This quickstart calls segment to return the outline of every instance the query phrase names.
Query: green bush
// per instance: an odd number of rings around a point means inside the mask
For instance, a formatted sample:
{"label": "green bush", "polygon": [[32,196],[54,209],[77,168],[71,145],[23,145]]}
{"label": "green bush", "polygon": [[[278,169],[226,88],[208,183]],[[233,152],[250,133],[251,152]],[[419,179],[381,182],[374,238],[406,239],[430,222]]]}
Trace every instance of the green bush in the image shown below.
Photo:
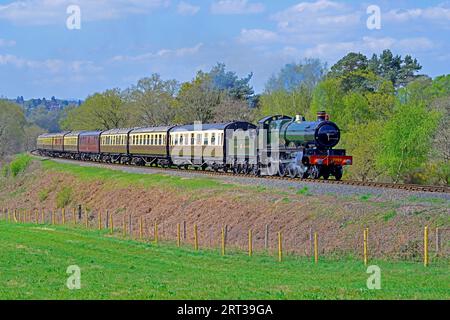
{"label": "green bush", "polygon": [[9,167],[8,165],[4,165],[2,168],[1,173],[2,171],[2,176],[6,178],[9,174]]}
{"label": "green bush", "polygon": [[72,193],[73,193],[72,189],[68,187],[64,187],[61,191],[59,191],[56,197],[56,200],[57,208],[63,208],[67,206],[72,200]]}
{"label": "green bush", "polygon": [[9,170],[11,173],[13,177],[15,177],[20,173],[26,170],[26,169],[29,165],[31,163],[32,159],[31,157],[25,154],[21,154],[23,155],[19,155],[12,161],[11,162],[9,166]]}
{"label": "green bush", "polygon": [[48,190],[41,190],[38,195],[40,203],[41,202],[43,202],[48,198],[49,192]]}

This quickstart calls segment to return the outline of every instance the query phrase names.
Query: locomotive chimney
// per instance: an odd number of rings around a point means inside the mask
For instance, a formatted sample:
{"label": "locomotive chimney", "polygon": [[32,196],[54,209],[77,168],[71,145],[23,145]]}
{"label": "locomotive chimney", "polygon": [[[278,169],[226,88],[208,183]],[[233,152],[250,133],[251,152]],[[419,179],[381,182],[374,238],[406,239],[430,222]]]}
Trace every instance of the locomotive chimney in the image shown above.
{"label": "locomotive chimney", "polygon": [[317,114],[317,121],[326,121],[327,115],[325,111],[319,111]]}

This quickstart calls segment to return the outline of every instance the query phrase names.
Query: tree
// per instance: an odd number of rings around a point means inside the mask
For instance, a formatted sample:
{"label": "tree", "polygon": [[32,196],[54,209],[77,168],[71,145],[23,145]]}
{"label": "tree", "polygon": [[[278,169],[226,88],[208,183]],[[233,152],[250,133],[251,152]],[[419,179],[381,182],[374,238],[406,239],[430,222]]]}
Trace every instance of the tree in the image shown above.
{"label": "tree", "polygon": [[348,173],[352,178],[364,181],[372,181],[377,179],[381,174],[380,170],[377,168],[375,155],[379,153],[381,147],[379,139],[379,135],[383,130],[382,122],[378,121],[373,121],[366,124],[352,125],[342,137],[343,145],[342,147],[346,149],[348,153],[353,156],[355,160],[352,166],[348,167]]}
{"label": "tree", "polygon": [[14,154],[23,151],[24,136],[25,137],[24,127],[26,123],[25,117],[22,110],[18,105],[4,100],[0,100],[0,159],[8,155]]}
{"label": "tree", "polygon": [[414,170],[418,168],[426,162],[432,139],[440,117],[439,113],[434,111],[429,112],[423,104],[399,104],[392,117],[388,120],[380,137],[380,142],[382,147],[379,153],[375,154],[377,167],[384,172],[396,182],[403,180]]}
{"label": "tree", "polygon": [[380,56],[374,54],[370,60],[364,54],[352,52],[348,54],[331,67],[330,77],[342,79],[342,84],[344,92],[355,91],[376,91],[379,85],[385,80],[391,81],[395,89],[403,87],[418,77],[416,74],[422,67],[417,60],[408,55],[404,59],[398,55],[394,56],[390,50],[384,50]]}
{"label": "tree", "polygon": [[129,90],[129,100],[130,126],[149,126],[168,125],[174,122],[175,114],[176,116],[175,99],[175,95],[178,91],[179,85],[176,80],[171,80],[163,81],[159,74],[154,74],[150,77],[139,80],[138,84]]}
{"label": "tree", "polygon": [[235,72],[230,71],[226,72],[226,65],[222,63],[218,63],[217,65],[213,67],[211,71],[207,73],[214,89],[225,92],[226,94],[235,99],[250,101],[253,97],[254,93],[253,87],[249,84],[253,76],[253,73],[250,73],[247,77],[243,78],[239,78]]}
{"label": "tree", "polygon": [[415,74],[423,68],[418,62],[417,59],[413,59],[410,55],[406,55],[404,59],[400,55],[395,55],[388,49],[383,51],[379,58],[375,53],[369,63],[370,69],[371,71],[385,79],[391,81],[396,89],[405,86],[418,77]]}
{"label": "tree", "polygon": [[269,94],[274,92],[285,91],[291,93],[303,86],[311,90],[322,80],[327,70],[326,64],[323,64],[319,59],[306,59],[302,62],[297,64],[297,63],[286,64],[277,75],[273,75],[268,81],[265,87],[265,93]]}
{"label": "tree", "polygon": [[97,93],[87,98],[85,102],[80,107],[72,109],[68,112],[67,117],[61,122],[61,127],[66,130],[106,130],[125,127],[128,121],[129,112],[128,114],[125,104],[118,89],[111,90],[108,90],[103,93]]}
{"label": "tree", "polygon": [[258,113],[260,118],[265,116],[279,114],[292,116],[297,114],[306,115],[311,105],[312,97],[312,93],[306,86],[302,86],[291,92],[283,90],[275,91],[268,94],[263,94],[260,98],[260,105]]}
{"label": "tree", "polygon": [[294,63],[285,65],[277,75],[273,75],[266,84],[264,93],[260,98],[260,105],[259,116],[261,117],[274,114],[295,115],[297,114],[306,115],[310,108],[313,97],[313,93],[314,89],[323,77],[326,71],[326,65],[321,63],[318,59],[308,59],[303,62],[298,64]]}
{"label": "tree", "polygon": [[224,123],[234,121],[246,121],[251,122],[255,120],[255,109],[249,108],[248,104],[246,101],[239,99],[234,99],[231,97],[225,96],[221,98],[221,102],[217,105],[214,111],[214,115],[213,122]]}
{"label": "tree", "polygon": [[24,144],[23,146],[25,151],[31,151],[36,149],[37,145],[37,140],[38,136],[45,133],[47,131],[36,125],[30,124],[24,127]]}
{"label": "tree", "polygon": [[199,71],[196,78],[192,82],[184,83],[181,87],[180,91],[177,97],[178,110],[176,120],[181,123],[192,123],[196,121],[200,121],[204,124],[213,120],[216,107],[220,104],[222,95],[220,91],[216,89],[212,86],[211,79],[209,75]]}
{"label": "tree", "polygon": [[313,97],[310,110],[308,117],[309,118],[313,119],[318,111],[327,111],[333,121],[335,121],[341,125],[343,124],[342,118],[344,93],[341,89],[341,79],[337,78],[327,78],[317,85],[313,93]]}

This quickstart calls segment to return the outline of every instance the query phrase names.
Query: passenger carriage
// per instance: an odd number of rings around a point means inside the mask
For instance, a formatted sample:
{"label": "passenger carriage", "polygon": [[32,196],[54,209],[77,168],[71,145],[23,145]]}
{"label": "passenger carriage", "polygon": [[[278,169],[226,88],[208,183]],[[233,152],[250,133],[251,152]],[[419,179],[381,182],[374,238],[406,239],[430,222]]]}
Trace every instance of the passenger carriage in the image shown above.
{"label": "passenger carriage", "polygon": [[64,151],[67,157],[72,157],[70,158],[78,159],[79,149],[79,136],[81,132],[79,131],[75,131],[69,133],[64,136]]}
{"label": "passenger carriage", "polygon": [[[224,169],[226,170],[234,168],[236,157],[240,151],[244,154],[245,142],[235,144],[237,137],[235,133],[257,128],[253,124],[245,122],[230,122],[230,123],[177,126],[170,130],[169,149],[172,163],[180,167],[186,168],[190,166],[199,167],[203,169],[209,167],[215,170]],[[244,156],[243,161],[249,159]]]}
{"label": "passenger carriage", "polygon": [[139,128],[132,130],[129,134],[129,153],[132,158],[132,162],[136,164],[144,165],[146,164],[167,166],[171,164],[169,157],[169,132],[174,126],[162,126],[160,127],[151,127]]}
{"label": "passenger carriage", "polygon": [[89,160],[100,161],[100,136],[103,131],[88,131],[79,133],[79,151],[81,160]]}
{"label": "passenger carriage", "polygon": [[129,156],[128,139],[129,133],[134,129],[129,128],[125,129],[114,129],[102,132],[100,140],[100,151],[103,162],[104,161],[115,163],[127,163],[131,160]]}

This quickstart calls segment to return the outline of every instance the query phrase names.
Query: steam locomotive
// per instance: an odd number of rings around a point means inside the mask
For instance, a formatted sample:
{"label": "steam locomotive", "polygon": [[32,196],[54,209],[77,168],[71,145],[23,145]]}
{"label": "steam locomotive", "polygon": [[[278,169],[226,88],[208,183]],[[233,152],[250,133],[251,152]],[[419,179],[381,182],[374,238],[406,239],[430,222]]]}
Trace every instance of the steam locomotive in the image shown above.
{"label": "steam locomotive", "polygon": [[337,180],[341,180],[344,166],[352,165],[352,156],[347,156],[345,150],[333,148],[340,142],[340,131],[338,126],[330,120],[326,112],[318,112],[316,121],[307,121],[301,116],[292,117],[279,115],[262,118],[257,125],[248,122],[236,121],[227,123],[201,124],[121,129],[102,131],[92,131],[68,132],[40,135],[37,140],[37,152],[41,155],[79,160],[147,166],[175,167],[182,169],[209,170],[258,175],[274,175],[316,179],[329,179],[331,175]]}

